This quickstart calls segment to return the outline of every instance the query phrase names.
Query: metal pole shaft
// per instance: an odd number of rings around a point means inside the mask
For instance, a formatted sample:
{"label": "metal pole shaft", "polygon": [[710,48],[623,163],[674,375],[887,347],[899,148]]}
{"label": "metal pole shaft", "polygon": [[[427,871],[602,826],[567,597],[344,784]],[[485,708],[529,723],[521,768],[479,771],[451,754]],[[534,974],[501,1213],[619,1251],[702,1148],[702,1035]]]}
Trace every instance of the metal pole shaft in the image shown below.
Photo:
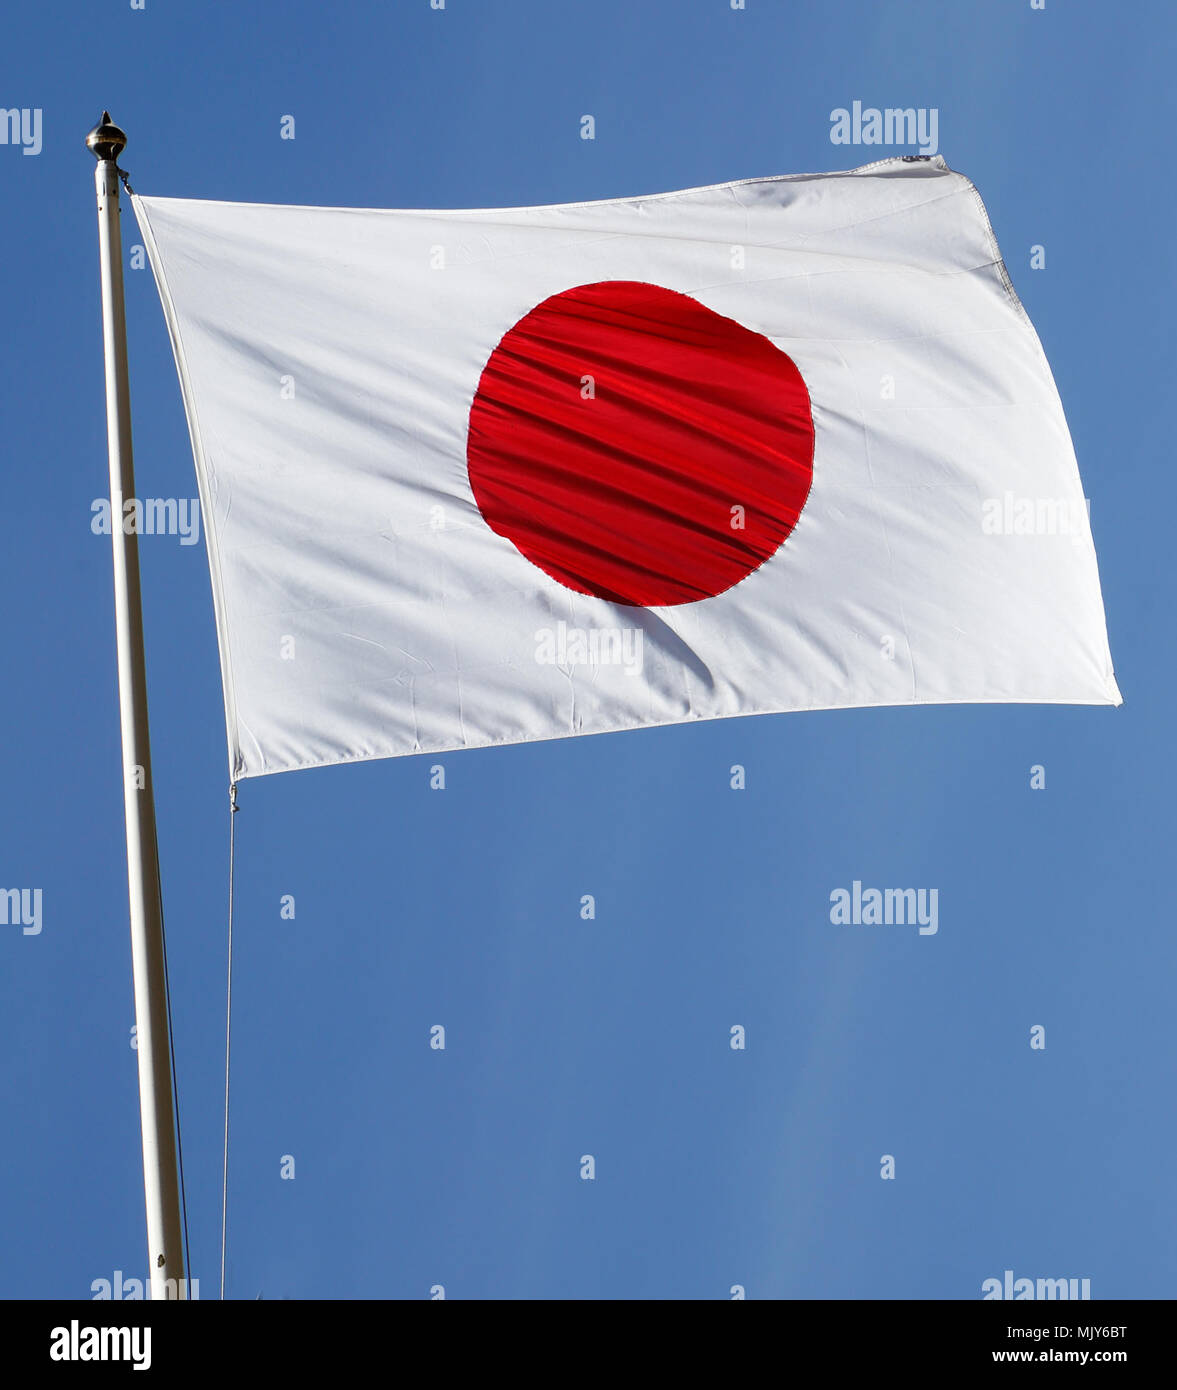
{"label": "metal pole shaft", "polygon": [[117,162],[118,138],[95,139],[108,131],[125,140],[104,114],[104,121],[87,141],[98,159],[96,178],[102,301],[118,673],[139,1088],[151,1297],[157,1299],[186,1297],[164,957],[162,915],[150,751],[137,535],[123,526],[123,500],[135,498],[132,452]]}

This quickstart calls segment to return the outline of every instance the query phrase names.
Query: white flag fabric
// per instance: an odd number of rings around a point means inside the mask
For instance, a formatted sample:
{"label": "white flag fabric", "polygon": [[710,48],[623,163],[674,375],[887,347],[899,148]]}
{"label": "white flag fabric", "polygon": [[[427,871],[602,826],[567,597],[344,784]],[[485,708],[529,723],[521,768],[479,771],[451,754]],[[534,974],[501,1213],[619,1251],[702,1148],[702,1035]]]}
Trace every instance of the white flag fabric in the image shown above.
{"label": "white flag fabric", "polygon": [[1040,342],[1012,287],[977,189],[938,158],[887,160],[848,172],[758,179],[661,195],[552,206],[460,211],[359,210],[135,197],[134,204],[167,316],[193,444],[212,577],[233,780],[311,766],[742,715],[855,706],[972,702],[1118,704],[1087,507],[1063,410]]}

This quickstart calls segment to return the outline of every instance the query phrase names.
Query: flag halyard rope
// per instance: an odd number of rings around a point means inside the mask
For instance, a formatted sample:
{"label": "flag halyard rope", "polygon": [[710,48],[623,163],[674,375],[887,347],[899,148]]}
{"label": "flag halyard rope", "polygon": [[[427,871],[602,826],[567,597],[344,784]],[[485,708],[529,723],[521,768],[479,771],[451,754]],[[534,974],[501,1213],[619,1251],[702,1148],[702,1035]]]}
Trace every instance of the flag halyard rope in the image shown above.
{"label": "flag halyard rope", "polygon": [[221,1257],[220,1264],[220,1300],[225,1299],[228,1170],[231,1013],[232,970],[233,956],[233,922],[235,867],[235,817],[238,810],[236,782],[229,786],[230,828],[228,907],[228,931],[225,1048],[224,1122],[222,1207]]}

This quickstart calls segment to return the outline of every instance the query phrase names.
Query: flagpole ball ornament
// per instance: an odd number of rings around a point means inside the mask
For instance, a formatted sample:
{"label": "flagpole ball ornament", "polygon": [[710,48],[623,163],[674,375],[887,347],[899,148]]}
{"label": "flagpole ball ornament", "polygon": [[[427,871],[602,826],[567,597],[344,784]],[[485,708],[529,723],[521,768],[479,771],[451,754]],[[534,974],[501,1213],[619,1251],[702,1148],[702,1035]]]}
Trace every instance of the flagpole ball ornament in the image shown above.
{"label": "flagpole ball ornament", "polygon": [[124,131],[112,122],[109,112],[104,110],[100,121],[86,136],[86,144],[97,160],[116,162],[119,156],[126,147],[127,137]]}

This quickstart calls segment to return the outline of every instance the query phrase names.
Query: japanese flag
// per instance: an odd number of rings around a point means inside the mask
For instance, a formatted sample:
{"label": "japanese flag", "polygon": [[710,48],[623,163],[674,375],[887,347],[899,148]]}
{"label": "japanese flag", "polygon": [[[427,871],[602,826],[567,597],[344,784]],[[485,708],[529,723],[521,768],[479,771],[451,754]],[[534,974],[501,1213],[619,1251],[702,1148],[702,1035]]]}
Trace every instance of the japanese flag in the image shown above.
{"label": "japanese flag", "polygon": [[465,211],[356,210],[135,197],[134,204],[166,312],[193,443],[212,576],[233,779],[305,767],[749,714],[842,707],[957,702],[1118,703],[1087,509],[1063,410],[1039,340],[1013,289],[976,188],[938,158],[887,160],[852,172],[759,179],[674,193],[577,204]]}

